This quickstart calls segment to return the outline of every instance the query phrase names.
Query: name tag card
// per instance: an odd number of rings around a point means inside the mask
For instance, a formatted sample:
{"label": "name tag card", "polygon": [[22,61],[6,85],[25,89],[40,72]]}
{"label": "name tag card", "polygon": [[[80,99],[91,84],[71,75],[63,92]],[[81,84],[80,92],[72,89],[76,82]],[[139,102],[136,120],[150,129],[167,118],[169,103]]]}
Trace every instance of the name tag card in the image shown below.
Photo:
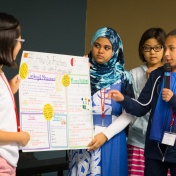
{"label": "name tag card", "polygon": [[176,137],[176,134],[168,132],[165,132],[162,140],[162,144],[171,145],[169,146],[174,146],[175,141]]}

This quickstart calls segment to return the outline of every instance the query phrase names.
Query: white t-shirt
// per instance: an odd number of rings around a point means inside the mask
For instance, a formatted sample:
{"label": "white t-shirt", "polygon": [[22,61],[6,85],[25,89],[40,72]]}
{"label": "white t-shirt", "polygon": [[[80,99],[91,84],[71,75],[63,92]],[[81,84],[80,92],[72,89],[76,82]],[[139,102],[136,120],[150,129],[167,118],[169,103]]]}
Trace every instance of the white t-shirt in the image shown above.
{"label": "white t-shirt", "polygon": [[[4,74],[5,73],[0,73],[0,130],[4,131],[13,132],[17,132],[17,125],[15,108],[14,104],[13,95],[11,91],[10,87]],[[9,164],[16,167],[19,157],[19,151],[18,143],[14,143],[14,142],[12,143],[7,144],[9,145],[5,145],[0,143],[0,156],[4,158]]]}

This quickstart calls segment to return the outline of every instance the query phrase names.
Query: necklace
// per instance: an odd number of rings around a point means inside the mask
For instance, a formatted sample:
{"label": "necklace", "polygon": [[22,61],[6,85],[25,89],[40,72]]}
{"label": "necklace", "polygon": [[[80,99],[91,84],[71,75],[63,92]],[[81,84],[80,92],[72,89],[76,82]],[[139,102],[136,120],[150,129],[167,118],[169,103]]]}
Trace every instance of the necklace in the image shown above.
{"label": "necklace", "polygon": [[104,115],[105,105],[105,99],[106,101],[105,96],[106,90],[105,87],[103,93],[101,89],[100,92],[100,98],[101,102],[102,116],[102,126],[104,126],[104,119],[105,113]]}

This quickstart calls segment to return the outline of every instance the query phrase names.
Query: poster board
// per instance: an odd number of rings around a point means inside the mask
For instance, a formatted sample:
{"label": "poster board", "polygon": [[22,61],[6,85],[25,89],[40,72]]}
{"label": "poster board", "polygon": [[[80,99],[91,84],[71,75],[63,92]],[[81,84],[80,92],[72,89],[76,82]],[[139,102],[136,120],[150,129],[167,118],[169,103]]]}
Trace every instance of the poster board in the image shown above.
{"label": "poster board", "polygon": [[25,152],[57,150],[78,149],[82,149],[87,148],[87,144],[92,140],[93,135],[92,108],[91,104],[90,81],[88,59],[85,57],[66,55],[29,51],[23,51],[21,60],[19,73],[21,80],[19,91],[19,98],[20,108],[19,110],[21,130],[29,133],[31,137],[30,140],[26,146],[21,149]]}

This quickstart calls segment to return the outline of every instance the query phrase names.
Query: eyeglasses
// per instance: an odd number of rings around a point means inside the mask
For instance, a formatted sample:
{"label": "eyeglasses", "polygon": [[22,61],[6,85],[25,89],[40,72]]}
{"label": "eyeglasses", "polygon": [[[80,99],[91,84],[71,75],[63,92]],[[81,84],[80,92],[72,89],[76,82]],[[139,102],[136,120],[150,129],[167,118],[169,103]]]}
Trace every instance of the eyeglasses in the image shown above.
{"label": "eyeglasses", "polygon": [[22,47],[25,41],[25,39],[21,39],[19,38],[15,40],[18,41],[22,44],[21,45]]}
{"label": "eyeglasses", "polygon": [[158,52],[162,50],[162,48],[165,48],[162,46],[158,46],[152,47],[148,46],[144,46],[142,47],[144,52],[151,52],[152,48],[155,52]]}

